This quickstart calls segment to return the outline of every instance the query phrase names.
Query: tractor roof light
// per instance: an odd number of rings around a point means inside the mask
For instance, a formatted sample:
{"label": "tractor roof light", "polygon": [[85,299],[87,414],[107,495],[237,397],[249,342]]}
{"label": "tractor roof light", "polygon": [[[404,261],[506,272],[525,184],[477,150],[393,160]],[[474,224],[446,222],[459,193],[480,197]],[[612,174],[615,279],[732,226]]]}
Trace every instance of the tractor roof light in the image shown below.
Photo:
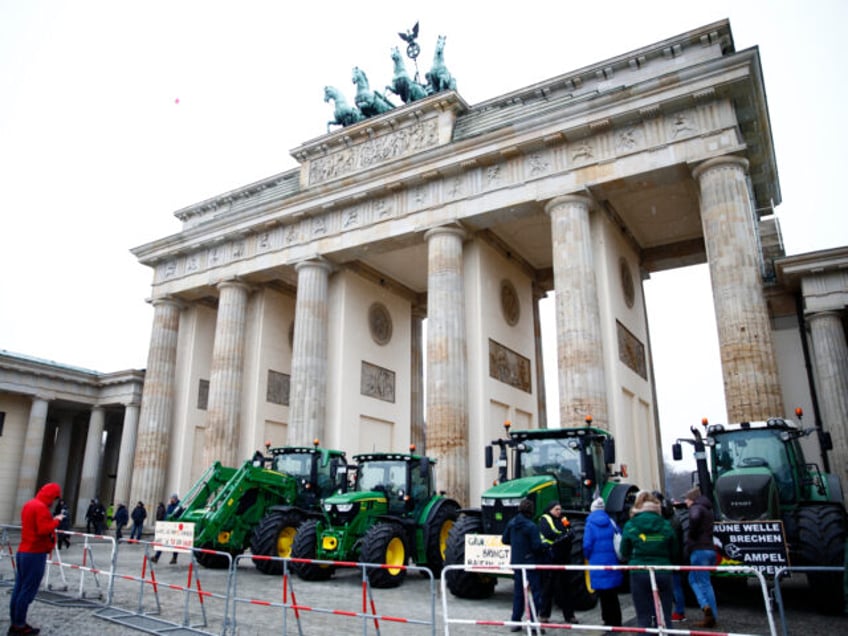
{"label": "tractor roof light", "polygon": [[800,418],[799,419],[799,420],[803,418],[803,408],[799,407],[796,407],[794,412],[795,412],[796,417]]}
{"label": "tractor roof light", "polygon": [[709,423],[709,422],[708,418],[704,417],[701,421],[702,426],[706,429],[708,427]]}
{"label": "tractor roof light", "polygon": [[321,441],[317,438],[314,438],[313,441],[313,445],[316,449],[319,446],[320,442]]}
{"label": "tractor roof light", "polygon": [[587,426],[591,426],[593,421],[593,417],[591,415],[587,415],[585,418],[585,422]]}
{"label": "tractor roof light", "polygon": [[511,426],[511,422],[509,420],[505,420],[503,425],[508,435]]}
{"label": "tractor roof light", "polygon": [[409,445],[409,449],[410,453],[414,453],[416,449],[416,445],[413,443],[412,443]]}

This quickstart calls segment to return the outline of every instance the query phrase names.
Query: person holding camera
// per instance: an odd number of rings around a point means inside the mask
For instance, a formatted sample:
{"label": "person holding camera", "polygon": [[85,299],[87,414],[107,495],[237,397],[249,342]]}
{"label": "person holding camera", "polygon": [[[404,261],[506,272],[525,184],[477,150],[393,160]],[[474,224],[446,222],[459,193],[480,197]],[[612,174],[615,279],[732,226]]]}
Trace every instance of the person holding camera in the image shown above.
{"label": "person holding camera", "polygon": [[51,482],[43,486],[33,499],[26,502],[21,511],[21,536],[16,557],[17,572],[10,602],[10,623],[8,634],[38,634],[40,630],[29,625],[26,621],[29,606],[35,598],[41,581],[45,572],[47,557],[52,551],[56,542],[56,530],[65,518],[64,514],[52,515],[50,507],[61,497],[61,489],[58,484]]}

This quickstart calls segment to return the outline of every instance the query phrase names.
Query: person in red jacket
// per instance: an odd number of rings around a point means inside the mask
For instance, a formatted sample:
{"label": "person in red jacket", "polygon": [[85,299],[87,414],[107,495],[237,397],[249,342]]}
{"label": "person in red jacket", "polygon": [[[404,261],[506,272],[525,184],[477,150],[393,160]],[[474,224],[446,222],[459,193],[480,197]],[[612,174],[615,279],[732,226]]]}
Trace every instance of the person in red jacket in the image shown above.
{"label": "person in red jacket", "polygon": [[55,531],[64,518],[64,514],[52,515],[51,508],[61,494],[60,485],[51,482],[43,486],[34,498],[25,503],[21,512],[21,539],[16,556],[17,569],[15,582],[10,602],[10,613],[11,625],[7,634],[38,634],[40,630],[27,624],[26,619],[28,608],[34,599],[46,568],[47,555],[52,551],[56,541]]}

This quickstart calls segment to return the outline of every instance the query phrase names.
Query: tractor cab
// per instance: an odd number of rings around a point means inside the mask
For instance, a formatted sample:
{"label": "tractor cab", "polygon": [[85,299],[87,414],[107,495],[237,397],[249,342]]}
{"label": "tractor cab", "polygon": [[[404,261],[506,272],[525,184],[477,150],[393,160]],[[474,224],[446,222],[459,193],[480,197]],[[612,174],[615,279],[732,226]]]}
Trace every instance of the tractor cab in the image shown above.
{"label": "tractor cab", "polygon": [[435,492],[433,474],[434,460],[413,455],[385,453],[360,454],[354,457],[356,463],[355,488],[357,492],[373,492],[380,493],[386,498],[388,515],[407,516],[420,510]]}

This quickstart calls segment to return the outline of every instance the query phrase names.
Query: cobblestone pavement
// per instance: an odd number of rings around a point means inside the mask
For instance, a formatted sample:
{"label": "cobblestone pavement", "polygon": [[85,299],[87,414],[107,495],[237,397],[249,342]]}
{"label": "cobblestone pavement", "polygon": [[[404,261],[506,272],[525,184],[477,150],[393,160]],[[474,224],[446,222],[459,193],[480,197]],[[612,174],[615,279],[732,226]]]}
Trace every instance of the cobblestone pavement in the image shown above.
{"label": "cobblestone pavement", "polygon": [[[108,598],[111,543],[94,541],[84,550],[82,537],[75,537],[71,547],[59,554],[66,567],[50,566],[47,578],[48,588],[31,607],[28,620],[46,635],[75,636],[115,636],[135,633],[200,634],[236,634],[243,636],[278,634],[313,636],[348,634],[380,634],[384,636],[447,634],[443,621],[444,600],[450,619],[501,621],[510,618],[512,581],[500,581],[492,598],[481,601],[458,599],[449,594],[443,599],[439,583],[412,571],[402,586],[388,590],[376,589],[365,599],[360,569],[341,569],[327,582],[309,582],[258,573],[249,558],[241,557],[232,579],[226,570],[214,570],[193,565],[188,554],[180,554],[176,565],[170,564],[167,552],[154,567],[145,569],[145,555],[153,552],[149,545],[119,545],[115,557],[115,577],[111,605]],[[782,584],[787,611],[787,633],[792,635],[848,633],[848,616],[822,616],[813,611],[803,575],[797,575]],[[731,598],[720,597],[718,633],[770,634],[769,624],[759,588],[751,584],[741,594],[738,590]],[[509,633],[507,627],[450,624],[449,634],[463,636]],[[7,599],[14,579],[6,544],[0,555],[0,594]],[[603,634],[588,627],[601,623],[599,608],[577,614],[580,624],[578,634]],[[620,596],[626,626],[636,625],[629,593]],[[311,608],[298,613],[279,607],[285,595],[300,606]],[[381,617],[378,621],[352,616],[364,608]],[[226,608],[227,589],[234,589],[235,603]],[[6,611],[0,618],[0,634],[9,627]],[[777,635],[783,633],[778,613],[773,614]],[[675,629],[691,629],[691,622],[675,623]],[[699,616],[692,607],[687,611],[693,622]],[[567,632],[549,627],[547,634]],[[10,545],[16,546],[18,538],[11,536]],[[125,621],[116,623],[107,616]],[[224,616],[231,617],[225,627]]]}

